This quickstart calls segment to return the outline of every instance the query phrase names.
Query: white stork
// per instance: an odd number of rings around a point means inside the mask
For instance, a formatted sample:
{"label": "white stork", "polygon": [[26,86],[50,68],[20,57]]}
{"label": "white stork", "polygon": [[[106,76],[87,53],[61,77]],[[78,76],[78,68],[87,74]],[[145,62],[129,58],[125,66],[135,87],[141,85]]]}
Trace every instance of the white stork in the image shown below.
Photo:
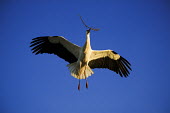
{"label": "white stork", "polygon": [[70,63],[67,65],[70,71],[72,76],[78,79],[79,79],[78,90],[80,90],[80,79],[86,79],[86,88],[88,88],[88,85],[87,78],[93,74],[95,73],[92,70],[92,69],[97,68],[108,68],[108,69],[113,71],[120,75],[122,77],[126,77],[130,74],[129,71],[130,69],[131,71],[131,64],[124,58],[115,52],[111,50],[93,50],[91,49],[90,38],[90,32],[92,28],[91,28],[86,31],[86,41],[84,45],[84,46],[81,47],[70,42],[68,40],[61,36],[49,36],[39,37],[32,39],[31,45],[33,53],[37,54],[41,54],[45,53],[54,54],[58,56],[68,62]]}

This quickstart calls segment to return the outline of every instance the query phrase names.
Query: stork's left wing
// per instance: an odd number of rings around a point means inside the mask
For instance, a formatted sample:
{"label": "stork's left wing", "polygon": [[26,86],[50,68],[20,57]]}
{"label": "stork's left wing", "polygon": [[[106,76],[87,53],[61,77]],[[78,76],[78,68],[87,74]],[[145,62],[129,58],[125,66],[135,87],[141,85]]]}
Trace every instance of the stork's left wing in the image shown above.
{"label": "stork's left wing", "polygon": [[33,47],[32,49],[33,53],[38,54],[48,53],[49,54],[54,54],[58,56],[66,61],[68,61],[70,63],[76,62],[79,56],[80,47],[70,42],[66,39],[64,37],[58,36],[45,36],[43,37],[39,37],[32,39],[33,41],[31,42],[31,46],[29,47]]}
{"label": "stork's left wing", "polygon": [[92,51],[91,57],[90,58],[89,65],[92,69],[95,68],[107,68],[113,71],[114,71],[122,77],[124,77],[122,76],[126,77],[130,74],[129,71],[130,69],[131,71],[131,67],[130,67],[131,65],[127,60],[115,52],[111,50],[106,50],[102,51]]}

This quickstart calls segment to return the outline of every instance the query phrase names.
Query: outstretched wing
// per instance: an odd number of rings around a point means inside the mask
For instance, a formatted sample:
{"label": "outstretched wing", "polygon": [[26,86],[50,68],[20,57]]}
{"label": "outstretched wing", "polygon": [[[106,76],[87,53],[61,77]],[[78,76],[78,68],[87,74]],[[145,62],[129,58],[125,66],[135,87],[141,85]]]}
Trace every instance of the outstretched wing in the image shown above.
{"label": "outstretched wing", "polygon": [[92,69],[95,68],[107,68],[115,72],[121,76],[122,78],[123,76],[126,77],[130,74],[129,71],[130,69],[131,71],[131,67],[130,67],[131,65],[127,60],[115,52],[111,50],[106,50],[102,51],[92,51],[91,57],[90,58],[89,65]]}
{"label": "outstretched wing", "polygon": [[78,58],[80,49],[80,47],[70,42],[63,37],[59,36],[46,36],[42,37],[39,37],[32,39],[31,45],[33,53],[37,54],[41,54],[46,53],[53,54],[57,55],[62,58],[66,61],[70,63],[76,62]]}

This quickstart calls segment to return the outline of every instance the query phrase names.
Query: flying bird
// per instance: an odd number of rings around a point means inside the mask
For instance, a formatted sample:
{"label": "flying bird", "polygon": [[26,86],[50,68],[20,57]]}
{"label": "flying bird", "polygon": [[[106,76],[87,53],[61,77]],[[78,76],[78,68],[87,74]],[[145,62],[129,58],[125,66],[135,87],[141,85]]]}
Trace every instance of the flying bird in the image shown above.
{"label": "flying bird", "polygon": [[95,73],[92,70],[92,69],[97,68],[106,68],[117,73],[118,74],[122,77],[126,77],[131,73],[129,72],[131,69],[131,64],[124,58],[117,53],[112,50],[92,50],[90,42],[90,31],[92,30],[97,31],[100,29],[89,28],[84,22],[81,17],[80,17],[83,23],[86,27],[88,27],[88,30],[86,30],[86,40],[83,46],[81,47],[70,42],[68,40],[61,36],[46,36],[33,38],[31,43],[30,47],[32,47],[32,52],[36,54],[41,54],[45,53],[52,54],[56,55],[63,59],[69,63],[67,66],[70,71],[71,75],[76,78],[79,79],[78,88],[79,91],[80,89],[80,79],[86,79],[86,88],[88,88],[88,83],[87,78],[93,74]]}

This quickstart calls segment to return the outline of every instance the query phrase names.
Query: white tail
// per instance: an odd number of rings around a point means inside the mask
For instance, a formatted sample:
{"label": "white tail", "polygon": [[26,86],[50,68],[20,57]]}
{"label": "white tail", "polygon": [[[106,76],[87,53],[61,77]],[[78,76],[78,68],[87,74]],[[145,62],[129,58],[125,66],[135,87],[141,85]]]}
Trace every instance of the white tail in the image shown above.
{"label": "white tail", "polygon": [[78,79],[85,79],[89,77],[90,76],[92,76],[90,75],[94,73],[88,65],[85,66],[80,68],[80,64],[76,62],[74,63],[72,63],[67,65],[69,69],[72,76]]}

